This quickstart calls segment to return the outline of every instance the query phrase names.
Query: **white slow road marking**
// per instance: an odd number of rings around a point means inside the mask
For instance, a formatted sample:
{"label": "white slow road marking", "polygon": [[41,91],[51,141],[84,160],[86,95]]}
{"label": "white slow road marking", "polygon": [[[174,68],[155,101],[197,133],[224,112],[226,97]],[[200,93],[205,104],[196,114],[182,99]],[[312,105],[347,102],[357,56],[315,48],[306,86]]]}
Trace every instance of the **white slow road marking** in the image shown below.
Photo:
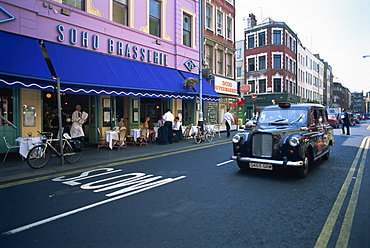
{"label": "white slow road marking", "polygon": [[114,201],[130,196],[134,194],[142,192],[165,184],[185,178],[187,177],[185,176],[179,176],[181,177],[173,178],[168,178],[161,181],[156,184],[137,190],[121,195],[105,200],[79,208],[70,211],[39,221],[35,222],[31,224],[20,227],[6,232],[2,233],[2,235],[9,235],[17,233],[37,226],[51,222],[64,217],[86,210],[105,204]]}
{"label": "white slow road marking", "polygon": [[230,160],[217,164],[217,166],[221,166],[232,162],[235,160]]}

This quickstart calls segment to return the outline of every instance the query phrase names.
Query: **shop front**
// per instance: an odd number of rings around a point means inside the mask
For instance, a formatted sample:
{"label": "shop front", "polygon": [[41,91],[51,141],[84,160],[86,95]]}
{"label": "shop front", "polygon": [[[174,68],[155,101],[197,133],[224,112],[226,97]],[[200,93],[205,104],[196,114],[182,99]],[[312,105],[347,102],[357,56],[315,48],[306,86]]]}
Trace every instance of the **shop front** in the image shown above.
{"label": "shop front", "polygon": [[[3,32],[0,33],[2,47],[1,58],[9,58],[9,63],[1,63],[0,70],[0,107],[1,115],[7,120],[1,119],[0,126],[1,131],[12,141],[19,136],[27,136],[29,132],[36,136],[38,131],[50,131],[57,135],[58,126],[57,105],[57,98],[61,98],[62,118],[63,128],[68,129],[71,125],[71,116],[77,104],[81,106],[83,110],[90,115],[84,125],[85,141],[92,143],[96,143],[98,139],[97,127],[104,131],[115,127],[121,120],[128,129],[137,128],[146,116],[150,116],[154,124],[168,108],[176,115],[184,119],[184,124],[196,123],[197,109],[199,98],[199,85],[193,89],[184,87],[182,83],[187,77],[196,75],[170,68],[112,56],[54,43]],[[203,86],[205,97],[217,102],[218,96],[209,84]],[[60,79],[60,96],[56,92],[56,78]],[[5,148],[2,143],[0,152],[4,152]]]}
{"label": "shop front", "polygon": [[220,96],[219,102],[212,102],[208,103],[207,109],[208,121],[211,123],[221,123],[221,130],[226,130],[226,126],[223,120],[223,115],[227,112],[228,108],[234,117],[234,122],[231,126],[232,131],[233,130],[237,129],[238,111],[237,105],[238,95],[238,89],[236,81],[217,76],[214,76],[212,81],[214,85],[214,89]]}

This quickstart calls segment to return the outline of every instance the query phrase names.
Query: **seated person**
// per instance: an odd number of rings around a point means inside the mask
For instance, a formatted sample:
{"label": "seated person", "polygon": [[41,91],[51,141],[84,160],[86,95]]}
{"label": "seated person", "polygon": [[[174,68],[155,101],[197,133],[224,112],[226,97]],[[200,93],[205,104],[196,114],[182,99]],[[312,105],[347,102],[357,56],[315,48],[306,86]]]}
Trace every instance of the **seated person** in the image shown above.
{"label": "seated person", "polygon": [[149,130],[149,140],[152,142],[156,141],[155,140],[155,131],[150,129],[149,128],[150,117],[148,116],[147,116],[143,124],[143,128],[145,128]]}
{"label": "seated person", "polygon": [[163,116],[162,114],[157,123],[157,127],[159,127],[164,126],[165,120],[164,121]]}
{"label": "seated person", "polygon": [[182,135],[181,124],[179,120],[179,117],[175,117],[174,119],[173,128],[173,132],[175,135],[175,142],[180,142],[178,141],[182,138],[181,135]]}

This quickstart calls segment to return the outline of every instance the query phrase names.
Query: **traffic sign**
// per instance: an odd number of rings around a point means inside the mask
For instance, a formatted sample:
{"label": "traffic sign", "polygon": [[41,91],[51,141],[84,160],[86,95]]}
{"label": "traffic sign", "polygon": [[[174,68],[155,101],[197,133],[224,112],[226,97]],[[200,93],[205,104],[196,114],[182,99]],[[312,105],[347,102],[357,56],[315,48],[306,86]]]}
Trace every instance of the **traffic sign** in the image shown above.
{"label": "traffic sign", "polygon": [[256,94],[252,94],[251,97],[251,98],[253,101],[256,100],[257,96]]}

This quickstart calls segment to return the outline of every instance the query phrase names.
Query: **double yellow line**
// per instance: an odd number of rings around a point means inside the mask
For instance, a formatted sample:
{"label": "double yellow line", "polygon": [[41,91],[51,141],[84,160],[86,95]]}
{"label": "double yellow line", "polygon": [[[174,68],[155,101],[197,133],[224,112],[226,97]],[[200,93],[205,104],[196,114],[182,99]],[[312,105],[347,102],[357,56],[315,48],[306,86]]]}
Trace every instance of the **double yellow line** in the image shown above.
{"label": "double yellow line", "polygon": [[36,182],[57,177],[75,174],[81,173],[87,170],[91,170],[100,168],[104,168],[131,163],[143,161],[158,158],[184,153],[186,152],[198,150],[226,144],[230,144],[230,141],[222,141],[224,142],[211,143],[186,149],[169,152],[153,155],[149,155],[144,157],[127,159],[128,160],[119,161],[105,164],[95,165],[90,165],[93,167],[84,168],[76,170],[63,172],[58,174],[52,174],[24,180],[17,181],[0,185],[0,189],[29,183]]}
{"label": "double yellow line", "polygon": [[[322,248],[327,247],[329,241],[332,235],[334,226],[337,222],[338,216],[342,207],[347,194],[351,193],[350,199],[348,204],[342,224],[339,236],[336,243],[336,248],[347,247],[349,240],[356,207],[363,175],[363,172],[370,143],[370,135],[369,137],[364,138],[353,162],[349,172],[334,204],[323,228],[319,236],[315,245],[315,248]],[[352,192],[348,192],[350,185],[353,180],[355,171],[357,170],[356,180],[353,187]]]}

